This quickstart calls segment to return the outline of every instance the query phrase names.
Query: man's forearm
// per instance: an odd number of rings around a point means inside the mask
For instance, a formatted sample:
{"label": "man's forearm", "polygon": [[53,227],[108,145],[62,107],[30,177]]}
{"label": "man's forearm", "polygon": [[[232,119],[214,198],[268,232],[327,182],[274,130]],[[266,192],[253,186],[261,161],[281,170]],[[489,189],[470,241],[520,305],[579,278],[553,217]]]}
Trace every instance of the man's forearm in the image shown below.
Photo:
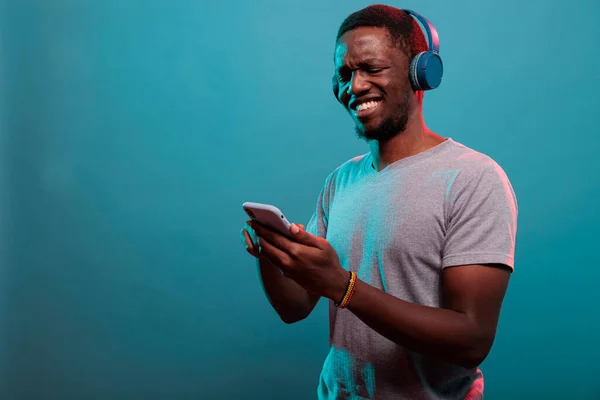
{"label": "man's forearm", "polygon": [[278,268],[264,258],[257,261],[260,276],[265,293],[270,303],[283,321],[287,323],[293,323],[302,320],[308,316],[318,301],[319,297],[310,293],[291,279],[284,276],[279,268]]}
{"label": "man's forearm", "polygon": [[470,368],[479,365],[486,355],[491,345],[490,339],[485,337],[478,328],[475,321],[471,320],[467,314],[451,310],[431,307],[411,303],[397,298],[359,280],[354,294],[347,308],[370,327],[388,339],[412,351],[443,360],[447,362]]}

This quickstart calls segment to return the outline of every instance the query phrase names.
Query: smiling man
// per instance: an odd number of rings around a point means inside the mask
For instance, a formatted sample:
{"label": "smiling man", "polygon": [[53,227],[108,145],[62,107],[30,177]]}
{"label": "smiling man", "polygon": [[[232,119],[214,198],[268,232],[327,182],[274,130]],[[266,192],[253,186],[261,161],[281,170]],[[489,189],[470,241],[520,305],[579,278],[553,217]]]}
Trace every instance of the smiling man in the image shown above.
{"label": "smiling man", "polygon": [[482,399],[483,395],[483,374],[479,367],[491,349],[496,333],[501,307],[513,268],[517,218],[517,200],[506,174],[490,157],[431,131],[425,124],[422,109],[425,90],[433,89],[441,83],[442,65],[437,50],[437,34],[428,21],[422,20],[427,36],[417,22],[421,15],[377,4],[351,14],[340,26],[335,49],[334,95],[355,121],[357,134],[368,142],[371,151],[344,162],[326,178],[314,213],[306,228],[293,223],[290,239],[251,221],[243,231],[248,252],[258,259],[260,274],[269,302],[287,324],[307,318],[320,298],[329,299],[330,351],[324,363],[318,387],[319,399]]}

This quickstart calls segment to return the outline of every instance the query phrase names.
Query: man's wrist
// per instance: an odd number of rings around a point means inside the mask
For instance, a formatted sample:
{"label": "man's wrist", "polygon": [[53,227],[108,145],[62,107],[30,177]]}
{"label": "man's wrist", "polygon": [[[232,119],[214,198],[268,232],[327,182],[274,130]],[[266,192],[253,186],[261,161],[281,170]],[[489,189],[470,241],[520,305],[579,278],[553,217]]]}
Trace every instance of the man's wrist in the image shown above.
{"label": "man's wrist", "polygon": [[336,304],[341,302],[346,293],[348,289],[351,277],[351,273],[347,270],[341,269],[340,271],[339,278],[335,278],[335,283],[333,286],[332,294],[328,297]]}

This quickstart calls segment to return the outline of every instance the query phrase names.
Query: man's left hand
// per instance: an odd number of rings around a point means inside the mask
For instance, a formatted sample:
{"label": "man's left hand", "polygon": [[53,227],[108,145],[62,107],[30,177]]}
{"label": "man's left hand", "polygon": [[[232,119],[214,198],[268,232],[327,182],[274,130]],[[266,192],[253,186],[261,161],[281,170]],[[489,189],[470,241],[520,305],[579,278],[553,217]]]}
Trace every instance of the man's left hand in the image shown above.
{"label": "man's left hand", "polygon": [[276,265],[280,265],[283,274],[296,282],[307,290],[321,296],[329,298],[338,302],[344,294],[349,278],[349,272],[342,268],[336,251],[326,239],[313,236],[293,223],[290,229],[291,239],[287,237],[253,221],[249,222],[259,238],[261,249],[260,257],[264,257]]}

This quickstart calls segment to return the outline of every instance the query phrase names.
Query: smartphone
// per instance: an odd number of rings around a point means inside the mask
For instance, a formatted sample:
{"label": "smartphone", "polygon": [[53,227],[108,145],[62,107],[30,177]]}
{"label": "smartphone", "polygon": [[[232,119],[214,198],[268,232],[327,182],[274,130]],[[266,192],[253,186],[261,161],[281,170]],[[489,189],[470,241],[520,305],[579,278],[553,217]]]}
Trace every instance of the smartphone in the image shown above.
{"label": "smartphone", "polygon": [[268,204],[249,202],[243,203],[243,208],[245,212],[251,219],[276,231],[290,238],[291,235],[289,230],[291,225],[282,212],[275,206]]}

